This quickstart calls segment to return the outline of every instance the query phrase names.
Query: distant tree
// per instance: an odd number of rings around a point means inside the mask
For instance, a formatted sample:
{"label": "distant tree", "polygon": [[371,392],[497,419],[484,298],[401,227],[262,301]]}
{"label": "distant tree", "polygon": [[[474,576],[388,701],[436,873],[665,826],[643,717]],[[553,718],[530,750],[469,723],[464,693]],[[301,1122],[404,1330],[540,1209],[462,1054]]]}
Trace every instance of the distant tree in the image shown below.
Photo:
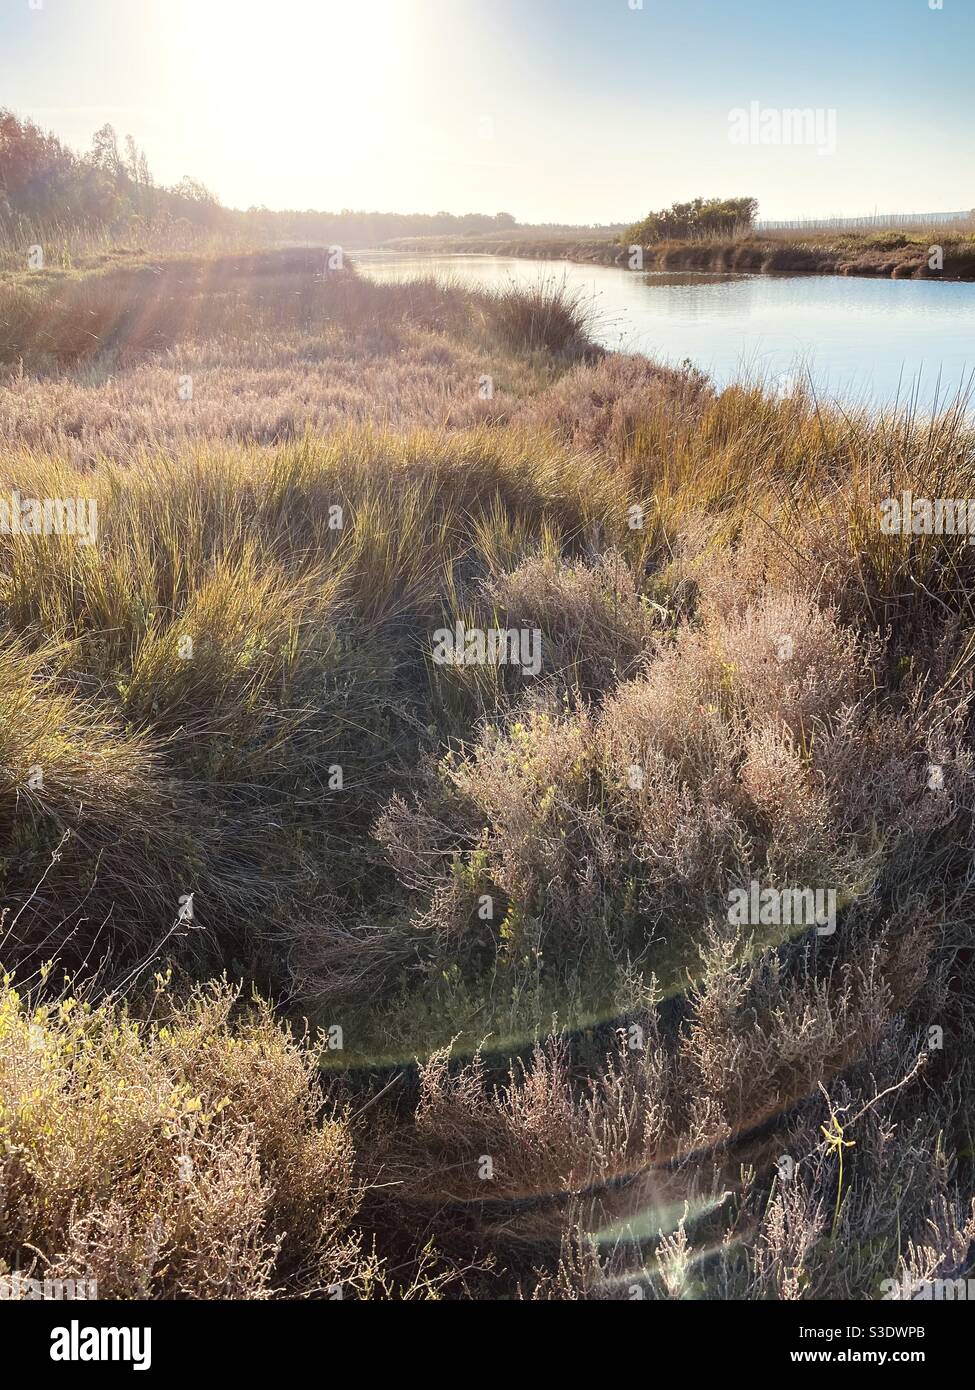
{"label": "distant tree", "polygon": [[139,151],[132,134],[127,134],[125,138],[125,150],[124,167],[127,177],[134,183],[138,183],[139,165]]}
{"label": "distant tree", "polygon": [[214,206],[218,206],[218,199],[203,183],[185,174],[173,191],[177,196],[190,202]]}
{"label": "distant tree", "polygon": [[20,119],[9,110],[0,109],[0,192],[7,215],[23,216],[38,223],[77,202],[78,160],[52,135],[46,134],[30,121]]}
{"label": "distant tree", "polygon": [[518,226],[513,216],[507,212],[454,214],[444,210],[434,214],[389,213],[346,208],[337,213],[311,209],[282,211],[254,208],[241,212],[224,209],[214,193],[197,179],[186,175],[175,187],[156,186],[145,154],[130,134],[122,142],[110,122],[95,132],[89,152],[80,157],[32,123],[0,107],[0,221],[24,219],[40,233],[45,223],[117,226],[120,235],[127,235],[133,218],[154,222],[161,218],[216,229],[255,229],[268,239],[310,241],[356,247],[375,245],[400,237],[474,234]]}
{"label": "distant tree", "polygon": [[97,169],[116,179],[123,174],[123,166],[119,152],[116,132],[110,123],[106,123],[93,135],[92,148],[88,161]]}

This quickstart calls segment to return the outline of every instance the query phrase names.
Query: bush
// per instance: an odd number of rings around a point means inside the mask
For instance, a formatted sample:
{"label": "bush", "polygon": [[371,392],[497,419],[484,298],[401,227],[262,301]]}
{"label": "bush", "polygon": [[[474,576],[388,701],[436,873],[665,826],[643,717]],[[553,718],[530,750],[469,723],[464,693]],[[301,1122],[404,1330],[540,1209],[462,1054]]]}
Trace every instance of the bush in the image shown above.
{"label": "bush", "polygon": [[34,1005],[7,978],[0,993],[0,1179],[0,1267],[40,1278],[97,1280],[100,1298],[263,1298],[317,1294],[340,1282],[364,1290],[377,1271],[352,1226],[363,1195],[353,1173],[354,1153],[347,1115],[319,1086],[314,1048],[293,1039],[262,1007],[233,1021],[237,993],[221,984],[199,989],[185,1005],[172,1007],[164,991],[156,994],[161,1016],[141,1022],[116,1004],[94,1005],[69,994],[57,1003]]}
{"label": "bush", "polygon": [[643,221],[634,224],[625,231],[620,238],[621,243],[645,246],[670,239],[685,240],[709,236],[726,237],[751,229],[758,209],[757,199],[749,198],[725,199],[697,199],[687,203],[675,203],[670,208],[649,214]]}

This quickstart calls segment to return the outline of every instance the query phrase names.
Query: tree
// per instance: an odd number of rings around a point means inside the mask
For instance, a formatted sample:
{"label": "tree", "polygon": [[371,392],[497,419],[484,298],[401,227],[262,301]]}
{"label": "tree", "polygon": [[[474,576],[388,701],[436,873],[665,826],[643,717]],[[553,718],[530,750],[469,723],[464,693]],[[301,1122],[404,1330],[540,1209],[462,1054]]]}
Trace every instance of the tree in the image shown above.
{"label": "tree", "polygon": [[8,110],[0,108],[0,189],[8,215],[22,215],[36,220],[50,216],[72,199],[77,167],[76,158],[54,136],[46,134],[30,121],[20,119]]}
{"label": "tree", "polygon": [[121,158],[119,152],[116,132],[110,123],[106,123],[93,135],[92,148],[88,161],[97,169],[102,171],[116,180],[124,173]]}
{"label": "tree", "polygon": [[212,206],[218,206],[218,199],[202,182],[185,174],[173,191],[179,197],[194,203]]}

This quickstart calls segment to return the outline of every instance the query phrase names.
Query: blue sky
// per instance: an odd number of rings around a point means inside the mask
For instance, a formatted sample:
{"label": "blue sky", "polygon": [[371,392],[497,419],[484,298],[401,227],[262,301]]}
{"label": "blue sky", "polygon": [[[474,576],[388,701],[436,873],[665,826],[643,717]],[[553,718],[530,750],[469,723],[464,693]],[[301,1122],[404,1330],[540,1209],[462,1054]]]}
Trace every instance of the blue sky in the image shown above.
{"label": "blue sky", "polygon": [[[131,0],[9,0],[0,0],[0,101],[82,148],[105,120],[136,137],[161,182],[193,173],[232,205],[512,212],[522,220],[582,221],[629,220],[679,198],[752,194],[766,217],[857,215],[878,211],[947,211],[975,206],[975,0],[944,0],[940,11],[924,0],[737,0],[632,0]],[[728,113],[753,103],[763,111],[808,107],[835,114],[835,151],[806,144],[731,144]]]}

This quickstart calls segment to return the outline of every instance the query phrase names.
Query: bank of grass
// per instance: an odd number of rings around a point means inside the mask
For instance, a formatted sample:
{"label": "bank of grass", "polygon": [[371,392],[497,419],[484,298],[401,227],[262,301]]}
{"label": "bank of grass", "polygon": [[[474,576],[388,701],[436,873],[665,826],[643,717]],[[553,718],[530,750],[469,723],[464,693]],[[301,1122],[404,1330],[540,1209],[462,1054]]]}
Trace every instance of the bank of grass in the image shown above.
{"label": "bank of grass", "polygon": [[[743,232],[735,236],[713,235],[677,240],[664,240],[641,248],[640,266],[632,265],[633,249],[628,240],[605,237],[548,238],[544,236],[514,237],[503,235],[402,240],[390,243],[395,250],[444,254],[483,254],[610,265],[649,271],[680,271],[770,273],[809,273],[893,278],[975,280],[975,234],[970,225],[952,223],[899,230],[803,232],[799,231]],[[941,265],[933,254],[936,246],[942,250]]]}
{"label": "bank of grass", "polygon": [[41,247],[44,265],[51,270],[82,270],[114,262],[129,262],[139,258],[171,259],[187,256],[214,258],[230,254],[244,254],[261,249],[254,237],[227,230],[221,232],[180,219],[164,218],[155,220],[132,216],[124,230],[99,223],[79,224],[76,220],[52,219],[39,224],[26,217],[14,218],[8,215],[0,226],[0,271],[18,273],[27,269],[29,253],[33,247]]}
{"label": "bank of grass", "polygon": [[360,332],[400,324],[461,336],[482,331],[517,351],[584,352],[587,348],[587,310],[580,296],[564,285],[539,286],[521,293],[464,292],[459,286],[423,278],[385,287],[359,275],[352,264],[328,268],[325,253],[312,248],[214,257],[188,255],[174,259],[113,255],[79,269],[16,270],[0,276],[0,362],[44,365],[45,359],[72,366],[110,351],[136,357],[186,341],[230,335],[243,338],[291,329],[321,330],[330,325]]}
{"label": "bank of grass", "polygon": [[[0,1006],[0,1187],[0,1257],[9,1268],[99,1278],[108,1296],[323,1296],[338,1282],[353,1296],[627,1297],[634,1282],[656,1297],[875,1297],[882,1278],[965,1272],[972,1244],[972,963],[971,551],[964,536],[882,534],[878,503],[889,495],[969,497],[975,485],[975,433],[961,403],[936,417],[838,411],[800,390],[788,400],[588,349],[577,308],[539,293],[495,299],[437,285],[381,286],[345,276],[315,283],[315,266],[296,261],[160,267],[165,295],[117,267],[84,292],[116,329],[70,360],[50,350],[9,369],[21,401],[47,418],[30,443],[9,423],[0,496],[95,498],[98,540],[0,535],[0,731],[4,989]],[[306,417],[299,438],[263,441],[221,402],[240,388],[262,397],[309,361],[353,363],[372,373],[323,430]],[[836,932],[729,925],[727,893],[748,881],[835,890]],[[435,663],[433,634],[458,622],[540,632],[541,671]],[[190,431],[171,419],[174,363],[191,350],[226,369]],[[127,453],[104,393],[139,374],[160,428]],[[31,287],[32,324],[75,343],[79,300]],[[435,371],[420,391],[385,367],[404,353]],[[57,391],[69,391],[84,456],[55,425]],[[857,1144],[840,1188],[831,1115]],[[773,1166],[784,1151],[798,1162],[788,1185]],[[442,414],[430,415],[438,371]]]}

